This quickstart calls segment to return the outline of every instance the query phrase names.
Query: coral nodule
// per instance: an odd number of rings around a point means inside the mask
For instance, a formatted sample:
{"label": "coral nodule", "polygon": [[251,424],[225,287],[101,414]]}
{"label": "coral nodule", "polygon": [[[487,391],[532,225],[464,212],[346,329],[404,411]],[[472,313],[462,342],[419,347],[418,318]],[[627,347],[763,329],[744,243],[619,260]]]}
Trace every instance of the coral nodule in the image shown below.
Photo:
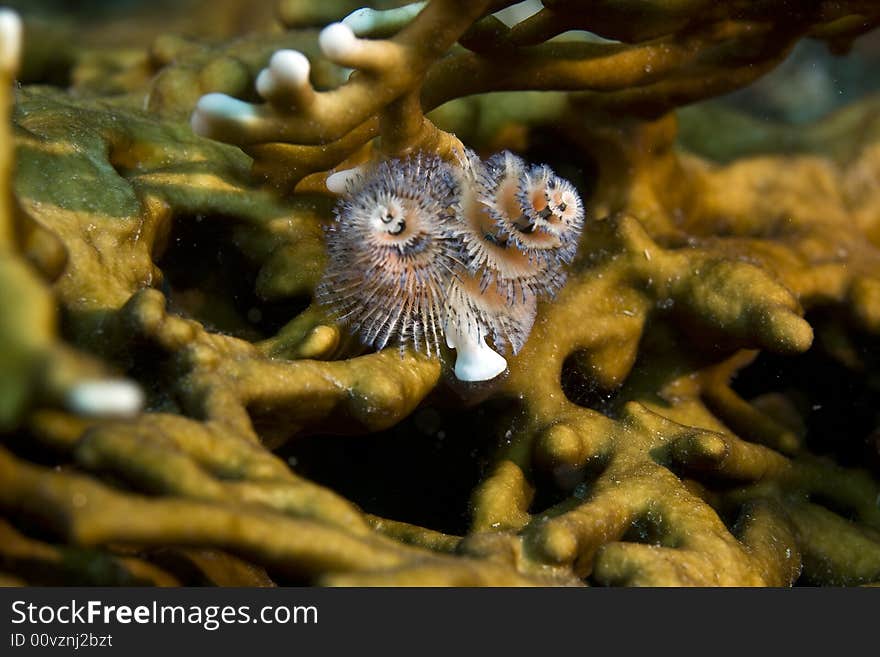
{"label": "coral nodule", "polygon": [[508,367],[500,351],[518,352],[525,343],[535,318],[537,298],[552,298],[565,281],[563,266],[573,260],[584,219],[583,203],[571,183],[556,176],[548,166],[528,167],[514,154],[503,151],[484,163],[470,151],[457,166],[436,156],[419,153],[403,159],[384,160],[360,170],[340,172],[346,191],[335,209],[335,220],[326,228],[328,263],[316,297],[367,344],[380,349],[391,341],[439,356],[442,337],[457,353],[454,375],[462,381],[481,381],[495,378]]}

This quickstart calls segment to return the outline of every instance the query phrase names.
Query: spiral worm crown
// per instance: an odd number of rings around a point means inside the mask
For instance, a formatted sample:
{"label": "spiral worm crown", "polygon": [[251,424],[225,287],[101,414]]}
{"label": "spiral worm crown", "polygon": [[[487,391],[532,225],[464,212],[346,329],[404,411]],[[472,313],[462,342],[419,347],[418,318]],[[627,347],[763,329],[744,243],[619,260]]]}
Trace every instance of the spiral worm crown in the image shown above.
{"label": "spiral worm crown", "polygon": [[450,231],[455,184],[448,167],[439,158],[420,155],[409,159],[380,162],[372,171],[350,181],[349,190],[335,210],[335,220],[326,230],[328,262],[317,296],[367,344],[380,349],[394,339],[431,354],[439,354],[440,334],[445,294],[458,263],[458,245]]}

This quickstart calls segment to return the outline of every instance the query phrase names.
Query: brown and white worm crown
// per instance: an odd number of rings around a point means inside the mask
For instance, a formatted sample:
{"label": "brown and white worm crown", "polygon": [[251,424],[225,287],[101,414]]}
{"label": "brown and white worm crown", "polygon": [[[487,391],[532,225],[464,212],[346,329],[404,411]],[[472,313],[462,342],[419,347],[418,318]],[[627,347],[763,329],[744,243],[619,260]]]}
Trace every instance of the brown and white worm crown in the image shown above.
{"label": "brown and white worm crown", "polygon": [[564,265],[573,260],[584,219],[584,206],[573,184],[557,176],[547,165],[529,166],[520,157],[505,151],[483,162],[471,151],[458,166],[422,153],[403,159],[386,160],[362,169],[337,173],[334,178],[343,181],[344,193],[335,210],[335,220],[325,231],[329,261],[317,291],[318,299],[367,344],[380,349],[392,342],[439,356],[441,340],[457,351],[455,375],[464,380],[485,380],[501,374],[507,363],[497,351],[517,353],[523,346],[534,322],[537,300],[552,298],[565,282]]}

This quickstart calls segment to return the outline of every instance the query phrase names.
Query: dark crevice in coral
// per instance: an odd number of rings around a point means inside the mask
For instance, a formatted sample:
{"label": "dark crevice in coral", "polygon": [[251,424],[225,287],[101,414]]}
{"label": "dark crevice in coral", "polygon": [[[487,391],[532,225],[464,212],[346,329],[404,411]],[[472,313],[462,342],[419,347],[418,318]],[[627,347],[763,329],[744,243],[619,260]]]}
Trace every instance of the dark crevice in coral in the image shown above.
{"label": "dark crevice in coral", "polygon": [[629,527],[620,540],[624,542],[645,544],[660,547],[673,548],[677,546],[670,540],[670,535],[664,523],[661,513],[649,510],[632,521]]}
{"label": "dark crevice in coral", "polygon": [[805,442],[808,449],[814,453],[832,457],[841,465],[853,467],[866,467],[880,473],[880,458],[876,436],[877,428],[880,424],[880,386],[870,378],[870,372],[876,371],[869,363],[879,357],[878,345],[866,342],[856,347],[858,357],[870,365],[861,372],[846,366],[832,356],[817,340],[809,351],[797,357],[761,353],[753,363],[738,373],[732,384],[733,389],[746,400],[772,392],[780,392],[793,402],[802,416],[806,431]]}
{"label": "dark crevice in coral", "polygon": [[[169,546],[149,549],[138,552],[136,556],[159,567],[179,580],[182,586],[222,586],[228,584],[210,579],[218,573],[207,571],[186,554],[190,548]],[[248,586],[266,586],[268,583],[262,575],[263,570],[245,562],[236,563],[227,561],[231,557],[221,552],[208,552],[202,555],[202,559],[206,560],[231,581],[239,569],[247,573],[251,568],[257,571],[248,582]],[[284,585],[297,586],[304,586],[312,583],[305,579],[291,579],[290,574],[284,574],[279,579],[284,581]],[[273,583],[280,581],[273,578]],[[194,552],[200,552],[195,547]]]}
{"label": "dark crevice in coral", "polygon": [[529,135],[529,144],[523,156],[529,162],[545,162],[560,176],[570,181],[576,188],[584,201],[588,202],[595,191],[599,176],[599,163],[581,148],[571,142],[563,129],[553,126],[541,126],[533,129]]}
{"label": "dark crevice in coral", "polygon": [[808,499],[809,502],[823,507],[841,517],[852,522],[859,522],[860,518],[860,514],[856,508],[846,504],[841,499],[835,499],[833,496],[814,491],[809,494]]}
{"label": "dark crevice in coral", "polygon": [[145,410],[149,412],[181,412],[169,391],[168,382],[174,380],[179,376],[167,352],[153,342],[145,339],[137,341],[137,349],[132,350],[131,362],[126,371],[126,375],[140,384],[145,396]]}
{"label": "dark crevice in coral", "polygon": [[60,446],[56,449],[35,437],[29,429],[21,429],[14,433],[0,436],[0,445],[10,450],[19,457],[24,458],[40,465],[52,467],[60,467],[70,463],[69,454]]}
{"label": "dark crevice in coral", "polygon": [[497,446],[496,427],[497,412],[487,404],[465,412],[427,406],[418,409],[405,421],[390,429],[369,435],[351,436],[316,435],[298,438],[277,452],[299,474],[334,490],[360,506],[366,512],[456,535],[466,534],[469,523],[469,500],[473,489],[484,475],[489,456]]}
{"label": "dark crevice in coral", "polygon": [[577,405],[597,411],[609,416],[613,416],[618,406],[618,394],[620,390],[610,390],[602,387],[597,380],[586,372],[579,354],[575,353],[566,358],[563,364],[561,376],[561,387],[568,400]]}
{"label": "dark crevice in coral", "polygon": [[[9,521],[18,532],[34,540],[50,543],[64,543],[64,537],[56,528],[51,526],[45,519],[36,518],[31,514],[24,512],[17,511],[5,514],[4,518]],[[75,549],[77,546],[70,546]]]}
{"label": "dark crevice in coral", "polygon": [[594,483],[604,471],[608,463],[608,458],[596,457],[578,468],[567,464],[560,464],[549,471],[541,470],[536,471],[534,483],[536,491],[528,512],[535,515],[541,514],[555,515],[581,503],[590,497]]}
{"label": "dark crevice in coral", "polygon": [[151,550],[140,556],[169,573],[173,573],[183,586],[210,586],[214,585],[203,572],[198,569],[195,564],[183,557],[180,553],[173,549],[159,548]]}
{"label": "dark crevice in coral", "polygon": [[591,572],[591,574],[587,576],[582,580],[587,586],[594,587],[608,587],[609,585],[603,582],[598,581]]}
{"label": "dark crevice in coral", "polygon": [[198,320],[209,330],[253,341],[269,338],[306,307],[308,300],[300,298],[267,301],[258,297],[254,292],[258,269],[235,244],[230,225],[231,217],[176,217],[167,247],[158,259],[157,264],[164,274],[161,290],[167,296],[170,311]]}
{"label": "dark crevice in coral", "polygon": [[264,337],[270,337],[276,335],[280,330],[284,326],[303,311],[308,306],[310,299],[306,297],[297,297],[288,299],[270,300],[254,298],[255,304],[249,305],[246,317],[251,325],[256,327]]}
{"label": "dark crevice in coral", "polygon": [[266,568],[267,575],[277,586],[284,587],[307,586],[312,586],[316,584],[313,580],[303,576],[297,576],[288,572],[280,572],[271,568]]}
{"label": "dark crevice in coral", "polygon": [[[536,491],[528,510],[530,514],[535,515],[545,514],[549,517],[555,515],[562,508],[568,508],[568,504],[571,500],[572,489],[557,484],[550,474],[536,478],[535,485]],[[577,479],[581,478],[581,472],[571,470],[564,475]],[[588,484],[581,484],[586,489]]]}

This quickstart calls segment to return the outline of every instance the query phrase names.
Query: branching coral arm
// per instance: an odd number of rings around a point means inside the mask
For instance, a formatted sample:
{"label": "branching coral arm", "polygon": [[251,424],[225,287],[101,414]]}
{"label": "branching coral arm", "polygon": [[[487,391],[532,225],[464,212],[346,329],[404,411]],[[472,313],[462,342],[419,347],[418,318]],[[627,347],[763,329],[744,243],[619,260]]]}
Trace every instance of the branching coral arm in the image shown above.
{"label": "branching coral arm", "polygon": [[676,32],[684,31],[699,25],[734,17],[740,20],[775,21],[782,10],[789,25],[804,24],[827,24],[846,16],[876,14],[878,5],[870,0],[851,0],[844,2],[825,0],[782,5],[778,0],[736,0],[720,3],[709,0],[677,0],[672,2],[665,0],[544,0],[544,9],[512,28],[508,38],[518,45],[535,45],[569,30],[587,30],[602,37],[630,43],[640,43]]}
{"label": "branching coral arm", "polygon": [[386,10],[378,10],[366,7],[355,10],[341,21],[350,28],[358,37],[383,38],[391,36],[403,28],[421,12],[427,4],[425,0]]}
{"label": "branching coral arm", "polygon": [[[426,110],[458,97],[495,91],[516,90],[560,90],[602,92],[604,96],[591,99],[598,104],[639,111],[653,105],[654,113],[739,88],[765,73],[785,56],[798,38],[815,34],[827,39],[851,39],[869,29],[880,8],[858,0],[845,3],[811,3],[783,23],[775,19],[779,11],[777,2],[743,3],[732,19],[728,6],[694,0],[656,7],[654,2],[632,2],[621,8],[616,3],[546,2],[547,8],[511,28],[478,40],[466,33],[461,43],[474,52],[459,52],[438,62],[430,71],[421,97]],[[632,43],[559,42],[546,40],[571,29],[585,30]],[[669,13],[667,21],[639,21],[637,6],[644,5],[662,16]],[[688,15],[679,4],[698,13],[699,21]],[[607,14],[596,9],[612,4]]]}
{"label": "branching coral arm", "polygon": [[[397,35],[387,40],[360,39],[345,23],[332,23],[321,32],[320,41],[322,51],[333,63],[357,69],[348,82],[337,89],[323,92],[315,92],[308,80],[309,70],[300,59],[288,54],[274,59],[261,83],[262,90],[270,92],[266,105],[254,105],[220,94],[209,94],[201,99],[192,118],[193,129],[202,135],[241,145],[274,141],[286,141],[303,144],[319,144],[339,139],[406,93],[419,88],[425,70],[452,45],[489,4],[486,0],[475,2],[460,0],[433,0]],[[281,92],[281,87],[289,87],[291,91]]]}
{"label": "branching coral arm", "polygon": [[750,23],[716,23],[687,36],[673,35],[634,46],[580,42],[546,43],[539,46],[511,50],[503,57],[489,57],[468,52],[449,57],[433,66],[426,80],[422,100],[425,108],[432,108],[456,97],[493,91],[520,90],[620,91],[642,86],[661,80],[682,77],[695,70],[700,70],[704,75],[717,70],[727,72],[732,65],[754,63],[742,53],[752,52],[755,60],[767,60],[766,42],[773,35],[772,51],[782,57],[794,40],[794,35],[787,35],[770,25]]}

